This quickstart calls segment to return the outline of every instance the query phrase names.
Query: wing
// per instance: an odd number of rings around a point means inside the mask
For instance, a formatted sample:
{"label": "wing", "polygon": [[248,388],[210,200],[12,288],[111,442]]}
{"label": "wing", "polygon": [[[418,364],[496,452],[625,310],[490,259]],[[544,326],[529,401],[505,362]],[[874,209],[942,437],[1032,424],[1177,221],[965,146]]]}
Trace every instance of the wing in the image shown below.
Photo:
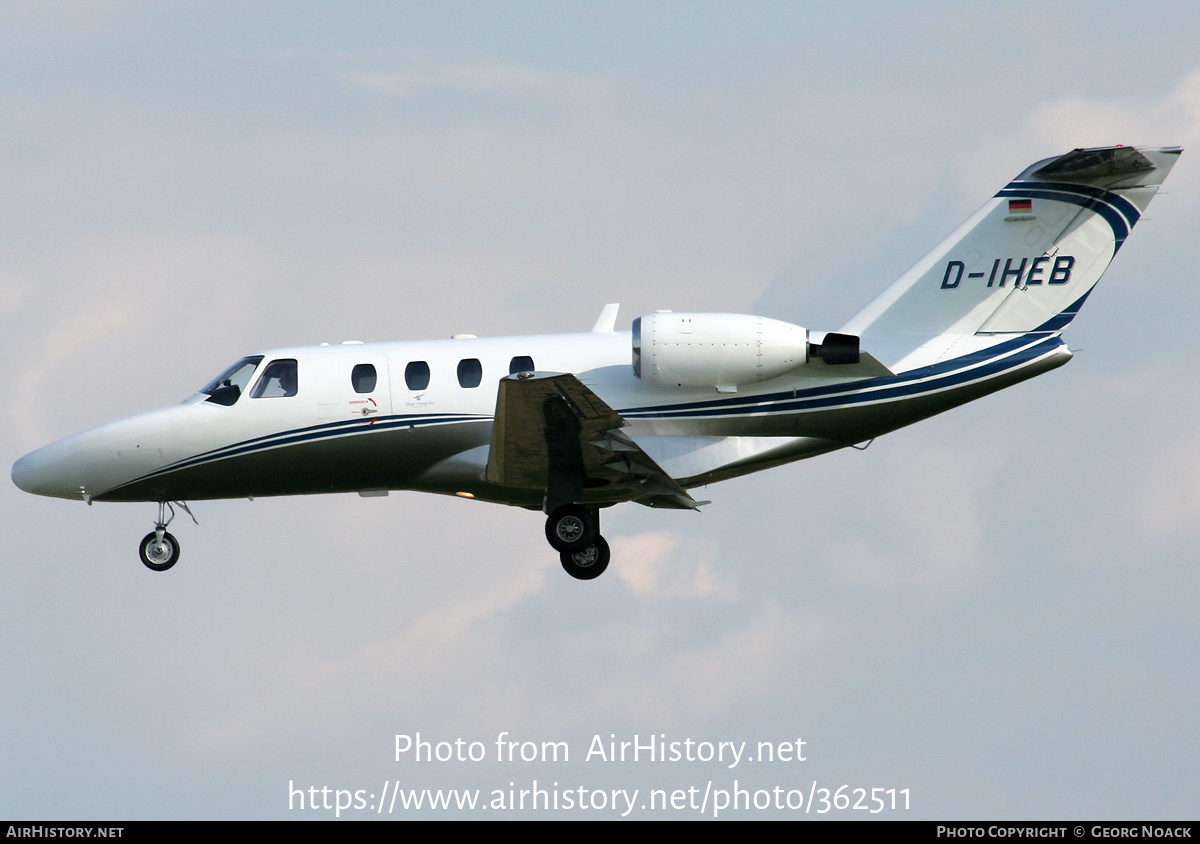
{"label": "wing", "polygon": [[487,481],[509,487],[545,490],[548,506],[583,501],[598,503],[634,500],[655,507],[694,509],[706,502],[697,502],[647,454],[620,430],[627,422],[572,374],[521,373],[501,378],[486,473]]}

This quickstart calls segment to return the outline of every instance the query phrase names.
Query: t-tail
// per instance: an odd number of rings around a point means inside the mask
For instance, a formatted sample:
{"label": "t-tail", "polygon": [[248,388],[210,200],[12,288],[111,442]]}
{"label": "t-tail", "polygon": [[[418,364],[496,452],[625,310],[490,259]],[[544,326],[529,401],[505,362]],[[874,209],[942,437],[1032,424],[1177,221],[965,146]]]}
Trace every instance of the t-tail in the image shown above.
{"label": "t-tail", "polygon": [[1148,205],[1179,156],[1181,148],[1111,147],[1077,150],[1032,165],[1002,189],[959,228],[838,331],[860,337],[862,346],[896,373],[926,366],[1010,342],[1017,336],[1058,334],[1070,323]]}

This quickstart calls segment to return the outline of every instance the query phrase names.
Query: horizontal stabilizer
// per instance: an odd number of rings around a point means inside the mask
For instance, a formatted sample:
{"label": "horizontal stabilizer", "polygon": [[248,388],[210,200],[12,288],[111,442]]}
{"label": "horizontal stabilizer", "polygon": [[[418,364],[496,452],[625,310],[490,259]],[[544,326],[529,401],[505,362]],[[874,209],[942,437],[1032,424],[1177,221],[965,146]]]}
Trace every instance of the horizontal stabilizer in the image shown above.
{"label": "horizontal stabilizer", "polygon": [[1033,171],[1037,178],[1052,182],[1092,183],[1153,170],[1156,166],[1136,148],[1119,146],[1107,148],[1076,149]]}

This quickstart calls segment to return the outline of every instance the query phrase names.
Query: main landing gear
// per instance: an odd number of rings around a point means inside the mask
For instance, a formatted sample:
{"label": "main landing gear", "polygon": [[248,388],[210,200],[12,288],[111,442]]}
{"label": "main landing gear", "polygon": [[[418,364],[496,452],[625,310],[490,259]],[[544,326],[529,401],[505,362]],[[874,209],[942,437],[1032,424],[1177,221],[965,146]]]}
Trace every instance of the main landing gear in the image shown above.
{"label": "main landing gear", "polygon": [[599,532],[599,514],[597,510],[571,503],[558,506],[551,511],[547,519],[545,532],[549,544],[560,553],[560,561],[565,571],[573,577],[583,580],[594,579],[604,572],[610,560],[610,548]]}
{"label": "main landing gear", "polygon": [[[178,540],[165,529],[175,517],[175,511],[171,502],[163,501],[159,503],[159,515],[155,525],[155,530],[144,537],[139,545],[139,553],[141,560],[146,567],[154,571],[166,571],[176,564],[180,555],[180,546]],[[195,518],[185,502],[175,502],[196,522]],[[170,515],[166,515],[169,509]]]}
{"label": "main landing gear", "polygon": [[560,552],[560,562],[565,571],[573,577],[582,580],[589,580],[600,576],[605,570],[610,560],[610,550],[608,544],[601,536],[597,535],[594,541],[578,552]]}

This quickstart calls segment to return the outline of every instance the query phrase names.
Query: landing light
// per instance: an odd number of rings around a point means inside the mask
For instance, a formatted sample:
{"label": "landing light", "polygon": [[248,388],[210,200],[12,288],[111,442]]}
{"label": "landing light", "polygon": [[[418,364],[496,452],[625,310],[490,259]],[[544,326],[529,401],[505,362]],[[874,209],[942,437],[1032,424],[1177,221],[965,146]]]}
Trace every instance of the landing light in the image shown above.
{"label": "landing light", "polygon": [[472,493],[465,491],[459,491],[455,493],[456,496],[465,498],[469,499],[473,499],[475,497]]}

